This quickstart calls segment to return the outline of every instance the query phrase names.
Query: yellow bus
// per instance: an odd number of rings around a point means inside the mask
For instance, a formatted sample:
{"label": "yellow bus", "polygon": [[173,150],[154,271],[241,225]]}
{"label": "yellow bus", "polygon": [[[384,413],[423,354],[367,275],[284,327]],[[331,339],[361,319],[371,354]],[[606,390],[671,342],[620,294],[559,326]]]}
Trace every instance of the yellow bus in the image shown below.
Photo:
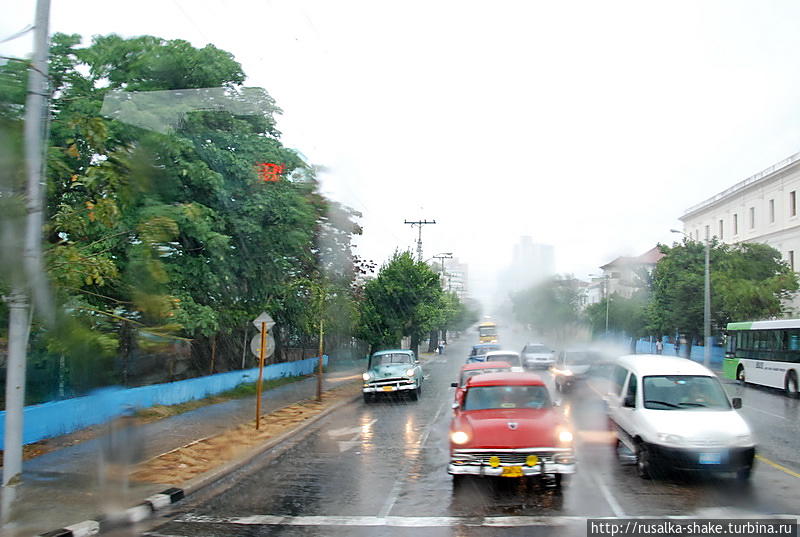
{"label": "yellow bus", "polygon": [[493,322],[483,322],[479,324],[478,330],[479,336],[479,341],[482,343],[494,343],[498,342],[497,329],[497,325]]}

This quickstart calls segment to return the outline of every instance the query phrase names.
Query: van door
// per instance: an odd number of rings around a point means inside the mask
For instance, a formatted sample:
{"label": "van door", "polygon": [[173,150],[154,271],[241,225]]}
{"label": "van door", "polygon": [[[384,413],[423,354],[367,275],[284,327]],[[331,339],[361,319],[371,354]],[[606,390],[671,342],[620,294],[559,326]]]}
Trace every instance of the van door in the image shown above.
{"label": "van door", "polygon": [[627,447],[633,451],[635,450],[633,439],[636,431],[637,407],[640,407],[639,398],[638,380],[635,372],[630,372],[628,376],[627,381],[619,399],[618,419],[616,420],[618,427],[618,437]]}
{"label": "van door", "polygon": [[627,385],[626,381],[629,374],[628,370],[624,367],[620,365],[616,365],[613,371],[611,381],[609,385],[609,391],[604,398],[608,410],[608,414],[614,428],[619,429],[622,425],[621,421],[623,418],[621,414],[622,406],[622,394]]}

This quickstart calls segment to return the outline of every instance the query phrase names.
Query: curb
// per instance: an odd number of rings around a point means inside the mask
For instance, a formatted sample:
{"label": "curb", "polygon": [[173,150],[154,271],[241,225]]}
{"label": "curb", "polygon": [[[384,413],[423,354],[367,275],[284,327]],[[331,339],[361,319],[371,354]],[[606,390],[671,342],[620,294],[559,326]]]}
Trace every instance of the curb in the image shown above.
{"label": "curb", "polygon": [[326,409],[319,414],[308,419],[294,429],[268,441],[235,460],[188,481],[184,488],[172,487],[147,498],[142,502],[121,512],[101,516],[94,520],[87,520],[44,533],[39,534],[35,537],[86,537],[96,535],[103,532],[146,520],[162,510],[192,494],[211,485],[246,465],[260,455],[299,434],[329,414],[361,398],[361,392],[356,396],[346,399]]}

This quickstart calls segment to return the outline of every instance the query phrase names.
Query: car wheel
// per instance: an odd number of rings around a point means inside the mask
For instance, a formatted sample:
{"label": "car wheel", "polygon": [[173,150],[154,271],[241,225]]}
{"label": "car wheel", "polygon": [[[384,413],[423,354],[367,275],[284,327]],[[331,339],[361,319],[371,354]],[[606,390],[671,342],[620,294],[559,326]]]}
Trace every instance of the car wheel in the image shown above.
{"label": "car wheel", "polygon": [[737,480],[745,482],[745,481],[749,481],[752,473],[752,466],[749,466],[736,472],[736,476]]}
{"label": "car wheel", "polygon": [[417,388],[416,389],[408,391],[408,395],[410,400],[414,401],[418,400],[419,396],[420,390],[421,389]]}
{"label": "car wheel", "polygon": [[788,397],[797,398],[798,396],[798,379],[794,371],[790,371],[785,380],[785,393]]}
{"label": "car wheel", "polygon": [[736,378],[742,385],[746,384],[746,378],[744,368],[742,365],[739,365],[738,370],[737,368]]}
{"label": "car wheel", "polygon": [[651,479],[652,477],[653,468],[650,451],[644,443],[640,443],[638,447],[636,455],[637,457],[637,472],[639,476],[644,479]]}
{"label": "car wheel", "polygon": [[453,490],[457,490],[463,487],[465,483],[466,479],[467,476],[454,474],[453,476],[452,474],[452,482]]}
{"label": "car wheel", "polygon": [[556,488],[561,488],[565,487],[569,485],[571,476],[563,474],[555,474],[555,484]]}
{"label": "car wheel", "polygon": [[368,393],[363,393],[363,397],[364,401],[365,404],[369,404],[373,402],[374,398],[374,397],[372,394]]}

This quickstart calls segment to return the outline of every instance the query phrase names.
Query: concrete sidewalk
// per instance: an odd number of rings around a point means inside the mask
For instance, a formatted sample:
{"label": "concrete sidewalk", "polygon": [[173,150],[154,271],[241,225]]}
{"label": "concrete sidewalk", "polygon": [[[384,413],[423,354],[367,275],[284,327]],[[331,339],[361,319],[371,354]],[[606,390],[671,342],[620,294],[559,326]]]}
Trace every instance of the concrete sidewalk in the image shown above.
{"label": "concrete sidewalk", "polygon": [[[125,509],[149,496],[165,489],[169,484],[147,483],[128,483],[125,477],[127,468],[121,468],[116,477],[103,462],[103,448],[109,441],[107,434],[99,437],[45,454],[25,462],[23,468],[22,485],[18,486],[11,518],[3,528],[3,536],[31,536],[95,517],[99,514]],[[247,397],[205,407],[136,427],[122,441],[140,445],[142,449],[138,455],[141,460],[146,460],[200,439],[212,436],[232,427],[255,419],[255,397]],[[262,400],[262,415],[291,404],[315,397],[317,380],[313,377],[265,391]],[[329,390],[360,377],[365,364],[361,361],[333,361],[326,373],[323,388]]]}

